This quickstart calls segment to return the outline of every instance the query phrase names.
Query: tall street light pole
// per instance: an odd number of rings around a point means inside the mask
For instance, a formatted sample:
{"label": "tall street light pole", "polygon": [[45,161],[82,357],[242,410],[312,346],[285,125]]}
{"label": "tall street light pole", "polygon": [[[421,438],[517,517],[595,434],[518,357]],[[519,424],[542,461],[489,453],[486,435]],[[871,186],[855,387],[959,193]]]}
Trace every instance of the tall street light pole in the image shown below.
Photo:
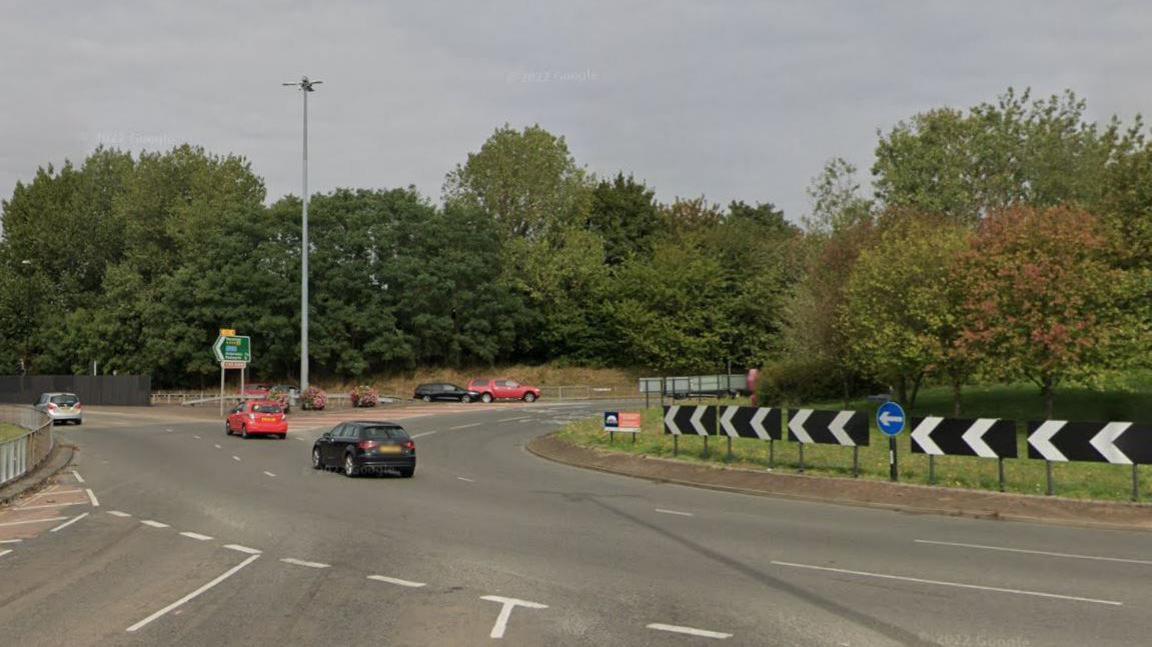
{"label": "tall street light pole", "polygon": [[308,327],[309,323],[308,262],[309,253],[308,214],[309,195],[308,190],[308,94],[314,91],[314,86],[323,83],[304,76],[299,82],[283,83],[282,86],[291,86],[299,88],[303,97],[303,177],[302,200],[302,236],[301,259],[301,345],[300,368],[300,387],[301,393],[308,388],[309,376],[309,340]]}

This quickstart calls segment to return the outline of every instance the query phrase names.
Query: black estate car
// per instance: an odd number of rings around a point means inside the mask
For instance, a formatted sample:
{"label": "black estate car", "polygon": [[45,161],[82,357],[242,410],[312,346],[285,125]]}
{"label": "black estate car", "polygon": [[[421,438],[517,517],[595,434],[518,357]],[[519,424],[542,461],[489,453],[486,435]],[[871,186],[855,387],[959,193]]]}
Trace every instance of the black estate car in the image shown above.
{"label": "black estate car", "polygon": [[409,478],[413,476],[416,466],[416,450],[415,443],[403,428],[396,423],[383,421],[352,421],[338,424],[315,441],[312,451],[312,464],[314,469],[339,468],[347,477],[353,477],[367,471],[398,470],[402,477]]}
{"label": "black estate car", "polygon": [[440,400],[455,401],[466,403],[479,399],[480,393],[468,390],[453,384],[443,383],[427,383],[416,386],[414,398],[429,402]]}

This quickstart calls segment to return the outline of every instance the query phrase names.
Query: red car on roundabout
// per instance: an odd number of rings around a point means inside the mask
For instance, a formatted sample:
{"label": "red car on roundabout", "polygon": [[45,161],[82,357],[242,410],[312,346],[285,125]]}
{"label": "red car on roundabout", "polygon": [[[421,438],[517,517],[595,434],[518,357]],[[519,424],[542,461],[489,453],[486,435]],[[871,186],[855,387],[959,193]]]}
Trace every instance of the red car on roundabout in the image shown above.
{"label": "red car on roundabout", "polygon": [[279,402],[271,400],[257,400],[242,403],[231,409],[225,423],[226,434],[239,433],[244,439],[256,435],[270,435],[285,439],[287,435],[287,423],[283,408]]}
{"label": "red car on roundabout", "polygon": [[541,391],[538,387],[523,385],[513,380],[507,379],[472,379],[467,386],[469,391],[479,393],[479,399],[486,404],[496,400],[522,400],[529,403],[533,402],[541,397]]}

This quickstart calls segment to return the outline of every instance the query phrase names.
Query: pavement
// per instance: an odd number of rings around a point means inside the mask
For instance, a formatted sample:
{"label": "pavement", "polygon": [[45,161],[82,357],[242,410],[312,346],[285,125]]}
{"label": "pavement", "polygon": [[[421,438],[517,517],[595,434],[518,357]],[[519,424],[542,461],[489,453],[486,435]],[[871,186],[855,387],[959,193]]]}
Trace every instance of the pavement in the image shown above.
{"label": "pavement", "polygon": [[[22,541],[0,544],[0,643],[18,645],[311,645],[322,643],[413,645],[935,645],[1136,645],[1151,633],[1152,558],[1147,533],[919,514],[709,490],[586,470],[541,459],[525,450],[526,443],[575,419],[599,414],[606,405],[541,402],[533,404],[409,405],[371,412],[349,411],[292,416],[288,440],[227,437],[217,416],[166,409],[87,411],[84,427],[61,429],[62,438],[80,448],[75,459],[45,490],[44,503],[23,499],[2,514],[26,523],[0,525]],[[399,420],[417,440],[419,461],[416,477],[349,478],[309,467],[310,442],[338,420],[363,417]]]}

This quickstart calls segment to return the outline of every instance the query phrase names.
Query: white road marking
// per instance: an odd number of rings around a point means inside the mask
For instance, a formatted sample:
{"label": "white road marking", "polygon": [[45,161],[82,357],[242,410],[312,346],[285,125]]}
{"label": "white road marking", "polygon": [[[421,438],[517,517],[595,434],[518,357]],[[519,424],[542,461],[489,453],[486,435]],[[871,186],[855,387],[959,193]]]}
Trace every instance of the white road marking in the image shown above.
{"label": "white road marking", "polygon": [[915,543],[997,551],[1067,558],[1147,565],[1152,565],[1152,560],[1146,560],[1087,555],[1044,551],[974,544],[916,539]]}
{"label": "white road marking", "polygon": [[65,516],[57,516],[59,517],[54,517],[39,519],[0,523],[0,527],[6,527],[19,525],[23,525],[56,521],[62,521],[69,518]]}
{"label": "white road marking", "polygon": [[240,545],[233,544],[229,544],[224,546],[225,548],[253,555],[258,555],[262,553],[260,550]]}
{"label": "white road marking", "polygon": [[72,475],[76,478],[77,482],[82,484],[86,482],[78,472],[77,470],[72,470]]}
{"label": "white road marking", "polygon": [[98,507],[101,505],[91,489],[86,489],[87,495],[93,507]]}
{"label": "white road marking", "polygon": [[305,441],[306,439],[302,437],[298,436],[294,436],[295,439],[301,441]]}
{"label": "white road marking", "polygon": [[88,502],[84,501],[73,502],[27,506],[17,506],[12,509],[21,511],[63,507],[77,505],[82,505]]}
{"label": "white road marking", "polygon": [[69,520],[62,524],[51,529],[50,532],[54,533],[69,526],[78,521],[89,515],[91,513],[85,512]]}
{"label": "white road marking", "polygon": [[22,539],[8,539],[6,540],[0,540],[0,544],[10,544],[19,543],[23,541]]}
{"label": "white road marking", "polygon": [[80,493],[85,491],[82,489],[75,489],[73,490],[60,491],[48,490],[44,491],[31,496],[30,498],[36,498],[52,494],[56,494],[58,495]]}
{"label": "white road marking", "polygon": [[457,479],[462,481],[469,482],[475,482],[475,480],[473,479],[458,476]]}
{"label": "white road marking", "polygon": [[193,435],[193,438],[196,439],[201,439],[201,436],[197,435]]}
{"label": "white road marking", "polygon": [[169,433],[173,432],[173,429],[169,428],[168,428],[164,430],[166,431],[165,432]]}
{"label": "white road marking", "polygon": [[182,536],[201,541],[209,541],[213,539],[213,537],[193,532],[180,532],[179,534]]}
{"label": "white road marking", "polygon": [[513,418],[500,419],[496,421],[501,423],[508,422],[516,422],[529,419],[524,417],[517,417]]}
{"label": "white road marking", "polygon": [[497,639],[503,638],[512,609],[516,606],[521,606],[532,609],[546,609],[548,605],[499,596],[493,596],[481,596],[482,600],[492,601],[502,604],[502,608],[490,634],[490,638]]}
{"label": "white road marking", "polygon": [[646,628],[701,637],[719,639],[726,639],[732,636],[732,634],[680,626],[657,623],[646,624]]}
{"label": "white road marking", "polygon": [[268,471],[264,471],[263,474],[270,477],[274,477],[277,476],[273,473]]}
{"label": "white road marking", "polygon": [[198,589],[131,626],[126,629],[127,632],[134,632],[198,596],[217,585],[243,568],[247,566],[260,557],[258,554],[251,556]]}
{"label": "white road marking", "polygon": [[125,512],[113,510],[107,513],[122,518],[127,517],[131,517],[131,514]]}
{"label": "white road marking", "polygon": [[654,511],[661,513],[680,516],[693,517],[694,513],[663,509],[658,508]]}
{"label": "white road marking", "polygon": [[319,569],[325,568],[329,568],[330,564],[300,560],[293,558],[283,558],[278,561],[290,564]]}
{"label": "white road marking", "polygon": [[438,433],[436,430],[432,430],[434,431],[430,431],[417,434],[411,436],[413,439],[422,437],[427,436]]}
{"label": "white road marking", "polygon": [[164,523],[152,520],[141,520],[141,524],[156,528],[166,528],[170,526]]}
{"label": "white road marking", "polygon": [[221,445],[217,444],[214,444],[214,447],[217,449],[221,449]]}
{"label": "white road marking", "polygon": [[900,581],[968,589],[997,592],[1054,599],[1092,603],[1115,606],[1122,606],[1123,602],[1041,592],[978,585],[925,579],[860,571],[777,561],[769,562],[774,565],[822,571]]}
{"label": "white road marking", "polygon": [[8,549],[0,551],[0,557],[4,557],[3,556],[13,552],[13,550],[11,549]]}
{"label": "white road marking", "polygon": [[232,459],[238,462],[241,461],[240,457],[239,457],[233,454]]}
{"label": "white road marking", "polygon": [[368,575],[367,579],[389,583],[405,587],[416,588],[425,586],[425,583],[416,582],[379,575]]}
{"label": "white road marking", "polygon": [[479,426],[484,423],[472,423],[468,424],[460,425],[448,428],[451,430],[455,430],[475,427]]}

